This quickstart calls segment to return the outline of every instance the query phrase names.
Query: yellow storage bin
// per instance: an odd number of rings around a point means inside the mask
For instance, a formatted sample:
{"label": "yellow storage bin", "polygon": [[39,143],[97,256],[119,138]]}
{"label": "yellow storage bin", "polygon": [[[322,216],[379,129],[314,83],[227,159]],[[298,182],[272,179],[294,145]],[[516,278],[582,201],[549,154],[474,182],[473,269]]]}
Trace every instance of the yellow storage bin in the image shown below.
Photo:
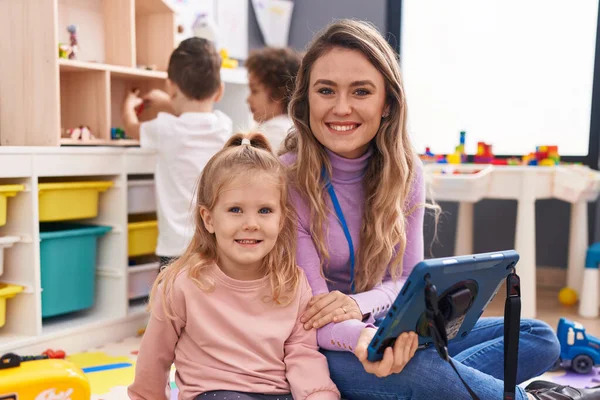
{"label": "yellow storage bin", "polygon": [[45,222],[60,221],[91,218],[97,217],[98,212],[98,203],[99,193],[105,191],[114,184],[110,181],[96,181],[92,182],[69,182],[41,183],[38,185],[39,189],[39,222]]}
{"label": "yellow storage bin", "polygon": [[24,288],[21,286],[3,283],[0,283],[0,327],[4,327],[6,320],[6,303],[7,299],[13,298],[17,294],[23,291]]}
{"label": "yellow storage bin", "polygon": [[0,370],[0,399],[56,399],[87,400],[91,399],[91,391],[89,382],[82,370],[70,361],[59,359],[48,359],[24,361],[17,366],[12,366],[15,354],[6,354],[1,358],[2,366]]}
{"label": "yellow storage bin", "polygon": [[16,196],[17,193],[25,189],[24,185],[14,184],[8,185],[0,185],[0,226],[4,226],[6,224],[7,216],[7,198],[10,197]]}
{"label": "yellow storage bin", "polygon": [[158,224],[156,220],[152,221],[134,222],[128,223],[128,254],[130,257],[144,255],[154,254],[157,245],[158,233]]}

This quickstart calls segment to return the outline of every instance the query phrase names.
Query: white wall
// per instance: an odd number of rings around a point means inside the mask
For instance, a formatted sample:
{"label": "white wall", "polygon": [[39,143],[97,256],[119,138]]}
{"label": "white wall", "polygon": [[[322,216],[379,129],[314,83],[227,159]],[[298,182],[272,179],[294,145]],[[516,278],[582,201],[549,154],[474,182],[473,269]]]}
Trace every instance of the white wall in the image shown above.
{"label": "white wall", "polygon": [[560,155],[587,155],[588,151],[598,0],[404,0],[402,13],[401,60],[409,111],[409,128],[415,144],[421,153],[427,145],[435,153],[452,153],[459,140],[459,131],[467,131],[467,153],[476,153],[476,141],[492,142],[494,154],[526,154],[534,150],[536,145],[558,145]]}

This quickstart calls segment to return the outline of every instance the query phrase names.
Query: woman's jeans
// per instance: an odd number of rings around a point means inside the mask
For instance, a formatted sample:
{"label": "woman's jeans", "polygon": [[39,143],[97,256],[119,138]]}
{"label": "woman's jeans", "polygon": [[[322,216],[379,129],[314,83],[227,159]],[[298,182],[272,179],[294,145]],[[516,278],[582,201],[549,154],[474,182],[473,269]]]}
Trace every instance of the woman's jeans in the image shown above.
{"label": "woman's jeans", "polygon": [[[400,399],[433,400],[438,399],[467,400],[471,397],[448,362],[441,359],[433,346],[426,349],[419,350],[399,374],[394,374],[381,379],[366,371],[353,353],[322,350],[328,360],[331,377],[338,387],[344,399],[354,400],[365,399]],[[470,334],[462,341],[449,345],[449,352],[460,375],[481,400],[503,399],[504,351],[504,318],[483,318],[478,321]],[[517,377],[517,384],[541,374],[551,368],[559,356],[560,348],[555,332],[548,324],[537,320],[523,319],[520,325],[520,334]],[[526,400],[527,396],[521,387],[517,387],[516,400]]]}

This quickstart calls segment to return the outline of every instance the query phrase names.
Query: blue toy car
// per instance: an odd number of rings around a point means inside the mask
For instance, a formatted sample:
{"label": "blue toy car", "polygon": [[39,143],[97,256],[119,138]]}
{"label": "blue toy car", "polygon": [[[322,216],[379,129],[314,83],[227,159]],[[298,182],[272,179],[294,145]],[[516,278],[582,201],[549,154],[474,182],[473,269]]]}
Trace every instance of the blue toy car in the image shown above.
{"label": "blue toy car", "polygon": [[557,330],[557,336],[561,347],[560,358],[557,362],[557,366],[570,369],[579,374],[589,374],[594,366],[600,365],[600,339],[590,335],[586,334],[585,329],[581,324],[564,318],[560,318]]}

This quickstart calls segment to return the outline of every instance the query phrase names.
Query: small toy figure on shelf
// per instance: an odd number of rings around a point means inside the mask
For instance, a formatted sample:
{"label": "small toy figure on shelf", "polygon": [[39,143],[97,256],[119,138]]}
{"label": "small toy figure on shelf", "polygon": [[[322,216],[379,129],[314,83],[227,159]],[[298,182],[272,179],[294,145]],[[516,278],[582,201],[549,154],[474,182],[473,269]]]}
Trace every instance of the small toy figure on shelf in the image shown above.
{"label": "small toy figure on shelf", "polygon": [[70,59],[77,59],[78,45],[76,33],[77,29],[76,25],[71,24],[67,28],[67,30],[70,34],[70,51],[68,55],[69,60]]}
{"label": "small toy figure on shelf", "polygon": [[66,59],[68,59],[71,51],[71,49],[69,45],[63,43],[59,43],[58,47],[59,53],[59,58]]}
{"label": "small toy figure on shelf", "polygon": [[67,129],[66,133],[71,139],[76,140],[89,141],[93,139],[95,139],[95,137],[91,132],[89,126],[85,126],[81,125],[79,127]]}
{"label": "small toy figure on shelf", "polygon": [[128,137],[123,129],[119,127],[115,127],[111,128],[111,139],[114,140],[126,139],[130,139],[132,138]]}
{"label": "small toy figure on shelf", "polygon": [[140,69],[149,71],[153,71],[157,70],[157,66],[155,64],[151,64],[149,65],[137,65],[137,68]]}

